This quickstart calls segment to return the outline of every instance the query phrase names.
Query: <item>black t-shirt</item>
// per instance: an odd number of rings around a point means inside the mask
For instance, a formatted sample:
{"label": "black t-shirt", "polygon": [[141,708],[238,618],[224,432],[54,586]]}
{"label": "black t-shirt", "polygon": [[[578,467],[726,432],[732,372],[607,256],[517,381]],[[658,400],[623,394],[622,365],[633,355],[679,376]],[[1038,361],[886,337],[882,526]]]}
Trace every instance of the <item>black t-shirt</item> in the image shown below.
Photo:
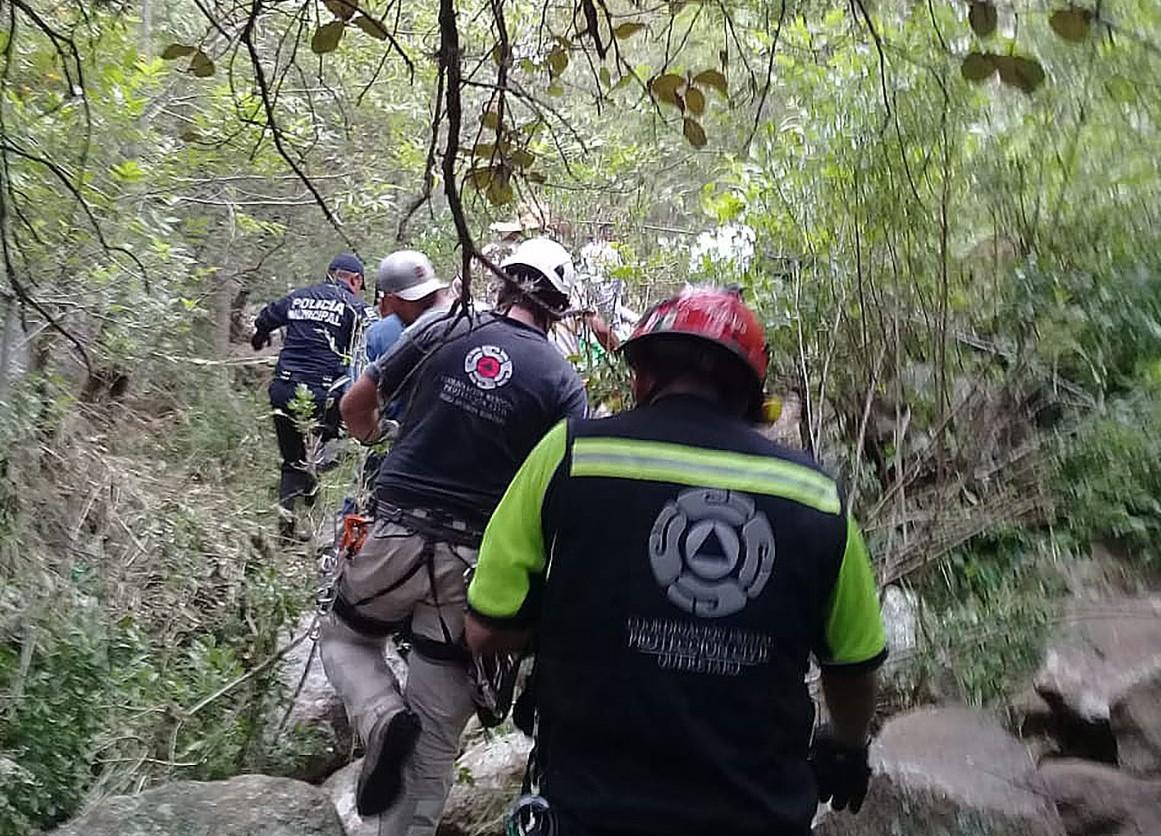
{"label": "black t-shirt", "polygon": [[537,627],[538,758],[543,796],[590,832],[666,836],[806,836],[818,797],[806,758],[814,711],[804,680],[812,651],[823,665],[856,668],[878,665],[885,654],[874,577],[862,537],[835,483],[806,456],[780,448],[740,420],[697,397],[675,397],[607,419],[569,422],[552,429],[525,462],[488,525],[468,599],[474,614],[499,626]]}
{"label": "black t-shirt", "polygon": [[261,334],[267,334],[278,328],[286,328],[284,343],[277,362],[276,373],[281,378],[310,385],[325,385],[345,374],[351,362],[352,348],[358,328],[366,321],[368,308],[364,302],[344,285],[328,281],[295,290],[286,296],[265,306],[256,317],[255,328]]}
{"label": "black t-shirt", "polygon": [[377,381],[381,403],[388,403],[402,387],[405,405],[399,435],[379,470],[376,493],[380,499],[402,507],[423,507],[445,510],[481,524],[486,522],[523,459],[554,424],[566,417],[584,417],[587,400],[578,374],[538,330],[491,311],[470,314],[444,313],[417,321],[390,350],[366,371]]}

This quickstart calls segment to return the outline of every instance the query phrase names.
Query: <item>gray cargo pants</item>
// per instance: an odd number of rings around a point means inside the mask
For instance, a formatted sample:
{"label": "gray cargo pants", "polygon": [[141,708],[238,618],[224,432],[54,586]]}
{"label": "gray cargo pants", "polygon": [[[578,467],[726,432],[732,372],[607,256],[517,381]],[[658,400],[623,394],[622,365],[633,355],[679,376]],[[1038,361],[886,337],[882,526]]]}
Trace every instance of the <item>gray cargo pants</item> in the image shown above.
{"label": "gray cargo pants", "polygon": [[[407,688],[401,695],[399,683],[384,660],[386,637],[362,633],[332,613],[322,621],[319,652],[328,678],[343,700],[352,724],[364,743],[379,720],[406,706],[418,715],[422,726],[414,753],[404,772],[404,789],[398,801],[379,817],[379,836],[434,836],[453,778],[453,768],[462,732],[474,710],[466,663],[430,659],[414,648],[409,657]],[[358,614],[386,624],[410,620],[412,634],[444,643],[444,627],[456,643],[462,638],[466,608],[465,569],[476,562],[476,550],[436,542],[433,557],[434,590],[426,566],[419,569],[395,589],[356,607]],[[337,593],[352,605],[392,585],[409,572],[421,558],[425,539],[399,524],[377,519],[362,549],[342,570]]]}

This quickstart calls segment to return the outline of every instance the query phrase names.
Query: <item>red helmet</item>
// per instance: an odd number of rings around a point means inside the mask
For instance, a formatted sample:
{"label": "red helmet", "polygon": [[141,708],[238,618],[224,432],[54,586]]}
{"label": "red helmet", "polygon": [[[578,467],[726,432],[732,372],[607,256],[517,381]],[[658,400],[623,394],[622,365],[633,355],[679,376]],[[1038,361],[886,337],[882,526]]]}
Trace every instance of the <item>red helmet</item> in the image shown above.
{"label": "red helmet", "polygon": [[631,358],[631,346],[655,336],[670,335],[683,335],[709,341],[726,349],[742,360],[754,376],[759,404],[767,369],[767,355],[764,328],[755,313],[746,306],[738,292],[723,288],[688,288],[675,296],[656,304],[642,317],[625,346]]}

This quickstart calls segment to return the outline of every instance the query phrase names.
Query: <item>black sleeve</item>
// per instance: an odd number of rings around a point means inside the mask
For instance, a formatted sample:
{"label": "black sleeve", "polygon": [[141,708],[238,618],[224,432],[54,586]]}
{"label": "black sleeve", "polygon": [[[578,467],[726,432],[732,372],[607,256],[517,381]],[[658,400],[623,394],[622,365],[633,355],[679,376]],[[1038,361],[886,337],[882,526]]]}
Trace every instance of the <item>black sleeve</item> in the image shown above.
{"label": "black sleeve", "polygon": [[282,298],[265,306],[259,313],[255,320],[255,330],[262,334],[267,334],[286,325],[288,321],[287,315],[292,302],[292,294],[288,294]]}

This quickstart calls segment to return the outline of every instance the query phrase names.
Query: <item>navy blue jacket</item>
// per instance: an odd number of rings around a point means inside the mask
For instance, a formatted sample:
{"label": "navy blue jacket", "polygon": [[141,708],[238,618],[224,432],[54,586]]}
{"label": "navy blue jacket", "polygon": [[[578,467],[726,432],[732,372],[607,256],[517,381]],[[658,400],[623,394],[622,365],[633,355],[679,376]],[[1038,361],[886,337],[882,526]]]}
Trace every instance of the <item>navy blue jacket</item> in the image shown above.
{"label": "navy blue jacket", "polygon": [[326,281],[294,291],[262,308],[255,321],[256,332],[264,336],[278,328],[286,328],[284,343],[276,367],[276,377],[315,387],[325,387],[346,373],[351,363],[355,340],[367,316],[367,305],[344,285]]}

